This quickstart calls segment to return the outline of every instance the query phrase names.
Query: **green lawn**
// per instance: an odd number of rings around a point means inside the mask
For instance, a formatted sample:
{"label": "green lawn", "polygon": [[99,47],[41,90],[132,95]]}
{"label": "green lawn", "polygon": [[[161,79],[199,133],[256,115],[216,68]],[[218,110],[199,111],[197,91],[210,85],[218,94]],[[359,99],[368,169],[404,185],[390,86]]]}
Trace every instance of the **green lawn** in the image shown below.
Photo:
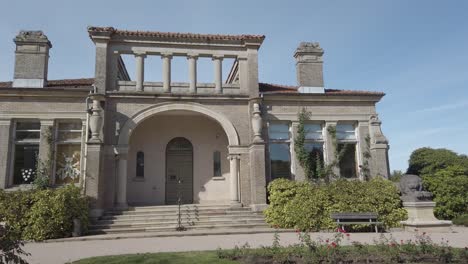
{"label": "green lawn", "polygon": [[140,264],[183,264],[190,263],[203,264],[207,263],[226,264],[239,263],[237,262],[225,259],[219,259],[217,256],[215,251],[206,251],[204,252],[192,252],[170,253],[149,253],[141,254],[125,255],[97,257],[80,260],[72,263],[77,264],[96,264],[100,263],[111,264],[131,264],[135,263]]}

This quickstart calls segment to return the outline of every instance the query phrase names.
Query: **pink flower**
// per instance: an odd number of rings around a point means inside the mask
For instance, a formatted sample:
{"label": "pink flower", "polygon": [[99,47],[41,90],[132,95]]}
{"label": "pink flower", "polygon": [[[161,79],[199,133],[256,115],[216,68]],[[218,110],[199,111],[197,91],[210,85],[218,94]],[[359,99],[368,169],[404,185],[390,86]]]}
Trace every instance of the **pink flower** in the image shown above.
{"label": "pink flower", "polygon": [[332,241],[331,246],[335,248],[337,245],[334,241],[333,243]]}
{"label": "pink flower", "polygon": [[351,235],[348,233],[345,235],[348,237]]}

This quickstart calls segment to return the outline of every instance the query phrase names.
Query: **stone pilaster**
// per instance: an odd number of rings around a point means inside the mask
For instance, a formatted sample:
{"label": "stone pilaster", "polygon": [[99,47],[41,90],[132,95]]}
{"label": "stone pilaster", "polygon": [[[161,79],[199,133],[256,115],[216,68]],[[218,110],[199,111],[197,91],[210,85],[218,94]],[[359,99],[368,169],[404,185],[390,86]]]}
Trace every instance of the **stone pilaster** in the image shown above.
{"label": "stone pilaster", "polygon": [[[336,129],[337,122],[335,121],[326,121],[325,126],[325,130],[324,147],[325,145],[324,154],[324,159],[326,164],[331,164],[336,161],[335,160],[335,147],[333,143],[333,139],[328,130],[329,127],[334,126]],[[336,166],[332,168],[333,172],[337,175],[339,174],[339,170]]]}
{"label": "stone pilaster", "polygon": [[85,193],[90,199],[90,217],[98,217],[102,215],[103,211],[102,191],[101,180],[101,169],[103,165],[103,144],[99,142],[88,142],[87,145],[87,155],[86,153],[87,162],[85,178]]}
{"label": "stone pilaster", "polygon": [[297,135],[297,133],[299,122],[292,122],[291,131],[291,137],[290,141],[291,151],[291,163],[294,180],[299,181],[304,181],[306,180],[306,176],[303,167],[301,166],[296,154],[295,149],[295,139]]}
{"label": "stone pilaster", "polygon": [[9,169],[10,171],[9,160],[13,157],[10,157],[11,153],[12,153],[11,148],[11,143],[10,145],[11,139],[11,120],[0,120],[0,189],[5,189],[9,184]]}
{"label": "stone pilaster", "polygon": [[370,119],[369,125],[370,143],[370,150],[372,159],[371,166],[371,176],[374,177],[379,175],[385,178],[388,178],[390,173],[388,157],[388,150],[389,148],[388,141],[381,131],[381,122],[377,115],[372,115]]}
{"label": "stone pilaster", "polygon": [[265,163],[265,143],[257,143],[251,145],[249,149],[250,161],[250,169],[251,191],[251,206],[254,211],[263,211],[266,207],[266,186]]}
{"label": "stone pilaster", "polygon": [[358,143],[358,149],[359,161],[358,159],[359,171],[358,169],[359,174],[358,177],[362,180],[368,180],[366,176],[366,173],[370,174],[368,176],[372,177],[371,172],[372,163],[371,158],[366,158],[365,152],[369,152],[370,155],[370,144],[368,147],[368,143],[366,139],[369,135],[369,126],[367,122],[359,122],[357,129]]}
{"label": "stone pilaster", "polygon": [[44,166],[47,166],[47,170],[50,172],[49,179],[50,183],[53,183],[52,173],[53,155],[54,145],[53,147],[54,129],[54,120],[41,120],[40,134],[39,151],[39,162],[42,162]]}

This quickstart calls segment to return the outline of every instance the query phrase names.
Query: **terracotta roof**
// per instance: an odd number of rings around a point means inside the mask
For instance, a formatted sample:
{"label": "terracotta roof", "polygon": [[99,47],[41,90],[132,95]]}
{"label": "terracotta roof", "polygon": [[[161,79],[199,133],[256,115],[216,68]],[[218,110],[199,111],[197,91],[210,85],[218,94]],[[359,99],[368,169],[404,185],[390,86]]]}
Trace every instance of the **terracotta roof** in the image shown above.
{"label": "terracotta roof", "polygon": [[264,35],[233,35],[211,34],[200,34],[188,33],[170,32],[148,31],[138,31],[122,30],[116,29],[112,27],[95,27],[91,26],[87,28],[90,35],[95,32],[98,32],[114,34],[124,36],[152,37],[169,38],[184,38],[193,39],[216,40],[237,40],[241,41],[246,40],[256,40],[263,41],[265,37]]}
{"label": "terracotta roof", "polygon": [[[91,86],[94,82],[94,78],[81,78],[79,79],[68,79],[52,80],[48,80],[47,82],[47,86],[45,87],[66,87],[70,88],[79,87]],[[0,88],[10,88],[12,87],[12,83],[11,81],[9,82],[0,82]]]}
{"label": "terracotta roof", "polygon": [[[259,83],[259,87],[260,93],[269,94],[300,94],[298,91],[299,86],[292,86],[279,84]],[[383,96],[386,94],[382,92],[369,91],[349,90],[329,89],[325,89],[325,95],[371,95]]]}

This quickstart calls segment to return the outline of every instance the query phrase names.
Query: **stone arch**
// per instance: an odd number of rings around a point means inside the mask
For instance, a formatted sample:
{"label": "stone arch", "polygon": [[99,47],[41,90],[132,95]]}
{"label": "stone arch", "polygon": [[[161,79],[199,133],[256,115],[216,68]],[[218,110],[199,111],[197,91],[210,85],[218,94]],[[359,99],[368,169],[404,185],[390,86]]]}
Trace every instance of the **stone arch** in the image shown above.
{"label": "stone arch", "polygon": [[204,115],[218,122],[221,126],[225,132],[228,138],[229,146],[239,146],[239,138],[236,130],[234,126],[228,118],[223,115],[212,110],[200,104],[186,102],[188,103],[164,103],[152,106],[142,110],[137,113],[128,119],[120,131],[118,143],[119,146],[128,146],[131,134],[138,125],[148,118],[162,112],[177,110],[182,110],[196,112]]}

